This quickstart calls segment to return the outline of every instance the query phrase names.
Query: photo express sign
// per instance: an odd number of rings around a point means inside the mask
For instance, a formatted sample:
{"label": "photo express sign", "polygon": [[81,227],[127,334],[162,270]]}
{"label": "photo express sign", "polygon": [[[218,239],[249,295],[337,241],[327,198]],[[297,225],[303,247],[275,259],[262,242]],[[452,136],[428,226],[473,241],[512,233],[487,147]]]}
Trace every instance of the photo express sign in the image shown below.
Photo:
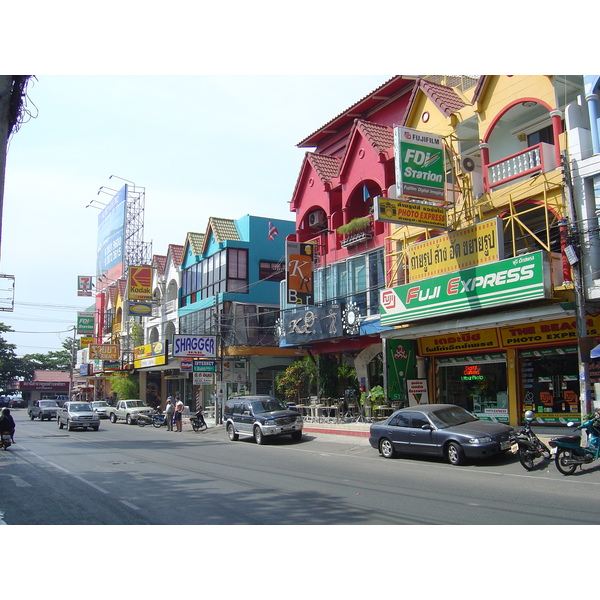
{"label": "photo express sign", "polygon": [[216,358],[216,340],[215,336],[190,335],[180,334],[174,334],[173,338],[172,353],[173,357]]}
{"label": "photo express sign", "polygon": [[542,251],[464,270],[458,272],[411,283],[391,289],[385,289],[380,292],[380,308],[381,324],[389,326],[432,317],[443,316],[502,305],[550,298],[550,269],[546,254]]}

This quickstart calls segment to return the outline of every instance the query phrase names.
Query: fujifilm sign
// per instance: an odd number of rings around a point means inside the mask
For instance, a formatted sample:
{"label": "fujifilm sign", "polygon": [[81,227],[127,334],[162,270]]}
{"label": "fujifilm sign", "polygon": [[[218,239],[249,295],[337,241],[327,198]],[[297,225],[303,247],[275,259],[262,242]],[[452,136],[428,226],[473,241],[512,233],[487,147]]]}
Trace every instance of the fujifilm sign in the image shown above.
{"label": "fujifilm sign", "polygon": [[550,269],[546,253],[540,251],[534,253],[488,264],[461,270],[454,273],[417,281],[413,283],[381,291],[380,300],[381,324],[389,326],[426,318],[443,316],[502,305],[549,298],[551,293]]}

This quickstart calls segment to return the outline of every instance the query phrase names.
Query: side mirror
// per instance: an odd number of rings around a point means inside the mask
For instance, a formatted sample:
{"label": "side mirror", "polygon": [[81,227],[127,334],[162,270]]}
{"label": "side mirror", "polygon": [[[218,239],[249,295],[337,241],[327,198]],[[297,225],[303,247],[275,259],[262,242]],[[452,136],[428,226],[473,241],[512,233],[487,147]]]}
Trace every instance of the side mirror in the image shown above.
{"label": "side mirror", "polygon": [[428,431],[432,430],[432,428],[430,424],[425,424],[421,426],[422,431],[423,430]]}
{"label": "side mirror", "polygon": [[567,425],[567,427],[574,427],[575,425],[575,423],[571,422],[570,421]]}

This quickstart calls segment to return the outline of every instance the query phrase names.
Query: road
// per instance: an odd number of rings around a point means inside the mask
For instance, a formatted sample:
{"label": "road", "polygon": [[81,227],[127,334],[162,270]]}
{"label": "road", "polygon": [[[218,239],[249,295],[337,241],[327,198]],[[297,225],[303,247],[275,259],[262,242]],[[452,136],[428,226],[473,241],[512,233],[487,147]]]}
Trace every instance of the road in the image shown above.
{"label": "road", "polygon": [[528,474],[512,456],[455,468],[442,461],[401,458],[387,461],[361,439],[307,433],[300,444],[285,438],[260,447],[248,438],[231,443],[222,427],[195,434],[188,424],[183,433],[102,421],[99,432],[58,430],[56,421],[28,421],[25,410],[12,410],[17,423],[16,444],[0,454],[0,520],[9,525],[398,525],[552,525],[600,524],[600,470],[595,464],[571,477],[562,476],[549,461]]}

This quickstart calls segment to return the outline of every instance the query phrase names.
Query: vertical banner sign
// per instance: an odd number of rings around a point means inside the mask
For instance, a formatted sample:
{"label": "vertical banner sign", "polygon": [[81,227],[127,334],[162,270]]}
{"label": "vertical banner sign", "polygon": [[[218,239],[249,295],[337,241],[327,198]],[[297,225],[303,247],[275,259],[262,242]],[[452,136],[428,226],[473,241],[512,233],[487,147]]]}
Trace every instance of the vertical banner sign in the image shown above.
{"label": "vertical banner sign", "polygon": [[416,130],[404,127],[394,127],[396,181],[399,195],[420,198],[440,202],[445,200],[445,171],[443,145],[441,136],[420,132]]}
{"label": "vertical banner sign", "polygon": [[78,280],[77,295],[83,297],[92,296],[92,276],[78,276]]}
{"label": "vertical banner sign", "polygon": [[297,242],[286,242],[286,266],[287,304],[303,305],[312,305],[314,302],[313,289],[313,268],[314,244],[301,243]]}
{"label": "vertical banner sign", "polygon": [[77,322],[76,333],[79,335],[94,335],[94,313],[86,312],[77,312]]}
{"label": "vertical banner sign", "polygon": [[126,211],[128,188],[126,183],[102,210],[98,216],[97,268],[97,276],[99,284],[103,287],[106,282],[115,281],[123,275],[124,252],[125,246]]}
{"label": "vertical banner sign", "polygon": [[152,266],[130,266],[128,272],[128,300],[135,300],[148,301],[152,299]]}
{"label": "vertical banner sign", "polygon": [[387,372],[387,377],[388,397],[393,401],[407,401],[405,380],[408,378],[414,378],[416,375],[416,361],[415,340],[403,340],[387,339],[386,344]]}

